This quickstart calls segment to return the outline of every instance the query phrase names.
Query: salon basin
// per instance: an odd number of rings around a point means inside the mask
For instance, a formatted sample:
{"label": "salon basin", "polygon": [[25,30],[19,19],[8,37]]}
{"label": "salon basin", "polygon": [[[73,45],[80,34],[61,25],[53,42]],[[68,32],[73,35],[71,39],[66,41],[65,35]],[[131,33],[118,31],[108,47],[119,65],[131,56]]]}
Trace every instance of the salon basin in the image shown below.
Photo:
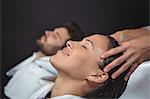
{"label": "salon basin", "polygon": [[135,71],[131,76],[128,83],[127,87],[125,91],[119,99],[150,99],[150,61],[149,61],[142,63]]}

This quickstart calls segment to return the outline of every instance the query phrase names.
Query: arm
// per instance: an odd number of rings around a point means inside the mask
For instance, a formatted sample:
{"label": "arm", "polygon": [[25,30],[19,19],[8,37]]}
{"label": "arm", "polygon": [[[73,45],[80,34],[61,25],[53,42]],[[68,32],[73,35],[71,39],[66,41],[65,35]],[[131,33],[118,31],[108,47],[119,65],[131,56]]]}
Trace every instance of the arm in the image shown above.
{"label": "arm", "polygon": [[119,43],[123,43],[122,42],[130,40],[141,36],[150,34],[148,28],[149,27],[142,27],[144,28],[132,29],[128,29],[120,31],[118,31],[110,36],[112,36],[112,37],[116,39]]}

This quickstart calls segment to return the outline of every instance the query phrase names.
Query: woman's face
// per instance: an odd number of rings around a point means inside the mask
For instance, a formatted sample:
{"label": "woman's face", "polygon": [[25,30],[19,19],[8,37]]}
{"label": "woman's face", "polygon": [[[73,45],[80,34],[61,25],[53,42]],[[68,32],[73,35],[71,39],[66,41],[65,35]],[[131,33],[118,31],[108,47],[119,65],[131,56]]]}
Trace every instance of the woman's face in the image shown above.
{"label": "woman's face", "polygon": [[101,61],[100,56],[100,54],[108,49],[109,42],[108,38],[102,35],[97,34],[85,38],[81,41],[68,41],[66,45],[68,47],[63,48],[63,50],[59,50],[56,54],[51,57],[50,61],[55,68],[56,68],[59,73],[65,75],[74,79],[82,79],[91,74],[91,73],[96,71],[99,70],[98,63],[99,62]]}

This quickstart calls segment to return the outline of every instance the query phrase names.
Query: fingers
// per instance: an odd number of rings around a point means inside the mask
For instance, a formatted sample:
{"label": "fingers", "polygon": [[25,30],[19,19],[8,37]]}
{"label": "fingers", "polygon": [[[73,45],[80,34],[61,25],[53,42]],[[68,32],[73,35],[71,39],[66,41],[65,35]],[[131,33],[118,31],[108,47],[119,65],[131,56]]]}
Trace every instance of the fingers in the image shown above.
{"label": "fingers", "polygon": [[138,55],[134,55],[132,56],[126,60],[126,61],[116,72],[112,74],[112,78],[115,79],[116,78],[125,71],[135,62],[138,57]]}
{"label": "fingers", "polygon": [[102,59],[104,59],[108,57],[116,54],[122,52],[126,50],[126,46],[121,46],[114,48],[108,51],[103,53],[101,56]]}
{"label": "fingers", "polygon": [[136,69],[139,65],[140,64],[136,63],[133,65],[132,66],[129,71],[126,75],[124,79],[126,82],[128,80],[131,75]]}
{"label": "fingers", "polygon": [[121,56],[113,61],[104,68],[105,73],[106,72],[109,72],[110,70],[118,65],[119,65],[123,62],[129,57],[131,56],[132,52],[133,51],[128,51],[130,52],[125,52],[124,55]]}

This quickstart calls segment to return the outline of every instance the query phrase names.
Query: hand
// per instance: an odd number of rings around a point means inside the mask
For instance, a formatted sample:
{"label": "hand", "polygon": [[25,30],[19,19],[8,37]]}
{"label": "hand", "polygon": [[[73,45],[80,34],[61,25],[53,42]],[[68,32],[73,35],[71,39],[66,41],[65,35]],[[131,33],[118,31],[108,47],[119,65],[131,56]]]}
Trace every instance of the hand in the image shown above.
{"label": "hand", "polygon": [[131,29],[126,29],[121,31],[117,31],[117,32],[111,35],[112,37],[116,39],[119,43],[121,43],[125,41],[131,40],[138,37],[146,35],[149,35],[150,33],[150,31],[144,27],[143,28]]}
{"label": "hand", "polygon": [[129,71],[125,77],[125,81],[126,79],[127,81],[130,76],[141,63],[146,60],[150,57],[150,41],[149,43],[150,37],[150,33],[147,35],[146,35],[132,39],[133,40],[126,41],[120,44],[121,46],[118,47],[110,50],[106,52],[101,55],[101,59],[102,57],[103,59],[116,54],[122,52],[123,52],[123,55],[116,59],[105,67],[104,70],[104,71],[108,72],[116,66],[122,64],[120,63],[125,62],[116,72],[112,74],[112,78],[115,79],[117,77],[131,66],[130,70]]}

